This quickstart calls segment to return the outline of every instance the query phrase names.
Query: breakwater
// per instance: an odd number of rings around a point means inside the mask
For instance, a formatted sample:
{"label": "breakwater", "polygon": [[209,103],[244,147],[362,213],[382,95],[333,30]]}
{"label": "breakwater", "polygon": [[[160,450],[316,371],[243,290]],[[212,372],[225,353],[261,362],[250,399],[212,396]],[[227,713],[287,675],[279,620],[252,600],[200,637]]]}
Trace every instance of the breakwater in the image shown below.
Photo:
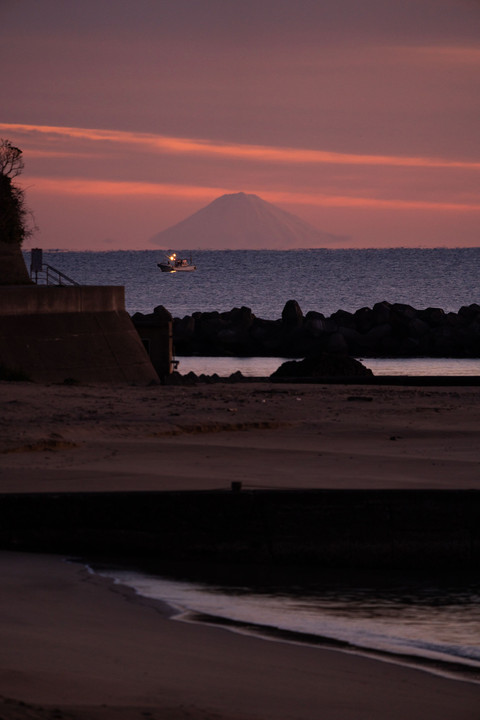
{"label": "breakwater", "polygon": [[[273,356],[298,358],[320,353],[358,357],[433,357],[480,358],[480,305],[476,304],[461,307],[457,313],[434,307],[416,309],[409,304],[383,302],[351,312],[339,310],[328,317],[319,312],[311,311],[304,315],[296,300],[288,300],[278,321],[257,318],[249,307],[234,308],[228,312],[198,312],[173,320],[173,344],[178,355],[229,356]],[[145,315],[136,312],[132,319],[137,328],[156,321],[155,312]]]}
{"label": "breakwater", "polygon": [[227,491],[75,493],[24,493],[0,495],[0,547],[4,549],[98,556],[139,557],[153,560],[160,565],[172,562],[220,562],[286,566],[299,565],[333,568],[364,568],[369,570],[438,568],[442,570],[477,567],[480,559],[480,491],[380,490],[309,490],[264,491],[243,489],[237,482]]}

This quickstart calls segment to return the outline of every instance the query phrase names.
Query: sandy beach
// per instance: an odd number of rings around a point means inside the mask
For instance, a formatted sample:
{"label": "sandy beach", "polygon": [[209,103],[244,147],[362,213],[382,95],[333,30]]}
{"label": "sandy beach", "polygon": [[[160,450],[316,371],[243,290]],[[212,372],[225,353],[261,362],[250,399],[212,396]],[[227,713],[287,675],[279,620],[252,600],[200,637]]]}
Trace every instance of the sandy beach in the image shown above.
{"label": "sandy beach", "polygon": [[[337,651],[264,640],[233,633],[228,630],[170,620],[155,603],[140,600],[122,588],[90,574],[82,567],[65,563],[58,557],[0,553],[2,588],[0,603],[0,648],[1,716],[7,720],[26,718],[95,718],[107,720],[142,718],[208,720],[315,720],[322,717],[332,720],[404,720],[408,718],[454,720],[479,720],[480,685],[452,680],[416,670]],[[23,705],[5,699],[22,700]]]}
{"label": "sandy beach", "polygon": [[[237,479],[248,487],[369,488],[453,488],[476,489],[480,487],[478,430],[480,417],[480,388],[434,388],[290,385],[259,383],[200,385],[189,387],[102,387],[0,383],[0,492],[146,489],[150,490],[224,488]],[[343,652],[250,637],[219,628],[172,621],[161,606],[140,598],[58,557],[1,552],[0,557],[0,675],[1,717],[5,720],[56,718],[115,720],[139,718],[211,720],[363,720],[465,720],[480,718],[480,685]]]}
{"label": "sandy beach", "polygon": [[217,384],[192,386],[112,387],[44,385],[25,383],[0,383],[0,492],[75,490],[159,490],[227,488],[233,480],[250,487],[341,488],[480,488],[478,429],[480,425],[480,387],[391,387],[369,386],[277,385],[266,383]]}

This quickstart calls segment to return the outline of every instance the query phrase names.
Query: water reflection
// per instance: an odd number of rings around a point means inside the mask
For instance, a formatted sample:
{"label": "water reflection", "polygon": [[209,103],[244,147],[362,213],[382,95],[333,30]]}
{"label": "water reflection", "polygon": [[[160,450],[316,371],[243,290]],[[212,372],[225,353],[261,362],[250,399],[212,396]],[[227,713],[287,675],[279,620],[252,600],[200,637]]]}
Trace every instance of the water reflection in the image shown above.
{"label": "water reflection", "polygon": [[[364,365],[372,370],[373,374],[380,376],[384,375],[401,376],[405,375],[422,376],[430,376],[434,375],[443,376],[475,376],[480,375],[480,359],[424,358],[410,358],[406,359],[384,358],[380,359],[366,358],[359,358]],[[275,357],[255,357],[251,358],[233,357],[179,357],[179,372],[183,375],[193,372],[198,375],[202,374],[211,375],[216,374],[220,377],[227,377],[232,374],[239,371],[246,377],[269,377],[287,358]]]}

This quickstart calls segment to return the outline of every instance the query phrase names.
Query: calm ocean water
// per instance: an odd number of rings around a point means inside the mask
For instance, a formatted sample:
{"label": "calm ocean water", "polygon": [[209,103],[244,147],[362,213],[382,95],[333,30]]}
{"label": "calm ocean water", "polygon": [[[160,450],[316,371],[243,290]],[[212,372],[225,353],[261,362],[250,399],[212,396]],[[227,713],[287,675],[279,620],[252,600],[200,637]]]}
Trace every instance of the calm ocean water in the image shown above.
{"label": "calm ocean water", "polygon": [[305,313],[314,310],[329,315],[339,309],[351,311],[383,301],[407,303],[418,309],[436,307],[455,312],[463,305],[480,302],[480,247],[463,249],[316,250],[292,251],[198,251],[178,250],[178,256],[192,256],[198,270],[193,273],[162,274],[156,264],[164,259],[164,251],[64,252],[44,251],[44,260],[82,284],[101,284],[124,285],[126,290],[126,305],[129,312],[150,313],[156,305],[164,305],[174,317],[182,317],[197,311],[227,311],[235,307],[248,306],[258,318],[278,319],[287,300],[295,299]]}
{"label": "calm ocean water", "polygon": [[[380,359],[366,358],[360,358],[363,364],[370,369],[375,375],[402,376],[480,376],[480,359],[422,358],[384,358]],[[246,377],[268,377],[287,359],[282,357],[248,358],[214,357],[180,357],[178,371],[184,375],[190,372],[209,375],[216,374],[220,377],[228,377],[233,373],[239,371]]]}
{"label": "calm ocean water", "polygon": [[[201,311],[228,311],[235,307],[248,306],[258,318],[278,319],[287,300],[296,299],[304,313],[313,310],[329,315],[340,309],[352,312],[384,300],[409,304],[418,309],[433,307],[456,312],[464,305],[480,302],[480,248],[430,249],[260,251],[201,251],[177,250],[178,256],[193,257],[197,272],[168,274],[160,272],[156,262],[164,261],[165,251],[64,252],[60,251],[44,251],[44,261],[82,284],[124,285],[128,312],[150,313],[158,305],[164,305],[175,318]],[[480,375],[480,361],[365,361],[375,374]],[[246,376],[267,376],[278,367],[282,359],[260,359],[183,358],[178,369],[184,374],[190,371],[227,376],[239,369]],[[28,251],[25,259],[29,267]]]}

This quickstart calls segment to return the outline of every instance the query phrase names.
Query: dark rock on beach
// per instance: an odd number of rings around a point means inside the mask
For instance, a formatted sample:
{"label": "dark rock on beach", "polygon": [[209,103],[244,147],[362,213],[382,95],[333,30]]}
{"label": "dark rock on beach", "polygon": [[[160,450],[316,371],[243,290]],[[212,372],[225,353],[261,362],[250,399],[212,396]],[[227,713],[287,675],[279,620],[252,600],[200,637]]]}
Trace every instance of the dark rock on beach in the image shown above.
{"label": "dark rock on beach", "polygon": [[283,378],[307,378],[330,377],[358,377],[373,376],[372,371],[364,366],[361,362],[351,357],[335,355],[330,353],[320,353],[320,354],[308,357],[299,361],[291,360],[284,363],[270,376],[272,379]]}

